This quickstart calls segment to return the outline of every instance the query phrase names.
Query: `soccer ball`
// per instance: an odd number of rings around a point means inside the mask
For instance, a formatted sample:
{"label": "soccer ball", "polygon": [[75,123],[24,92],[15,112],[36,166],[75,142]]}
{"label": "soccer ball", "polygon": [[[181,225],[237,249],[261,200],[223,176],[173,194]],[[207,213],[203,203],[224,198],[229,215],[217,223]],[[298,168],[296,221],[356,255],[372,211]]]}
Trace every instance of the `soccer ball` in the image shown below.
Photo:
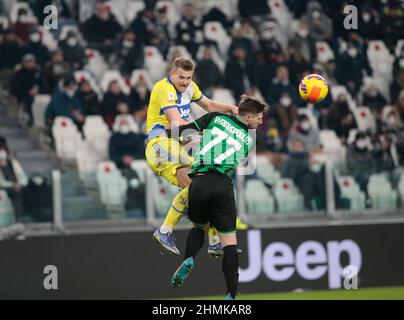
{"label": "soccer ball", "polygon": [[328,85],[326,80],[321,76],[317,74],[311,74],[304,77],[301,81],[299,85],[299,93],[303,100],[310,103],[317,103],[323,100],[327,96],[328,92]]}

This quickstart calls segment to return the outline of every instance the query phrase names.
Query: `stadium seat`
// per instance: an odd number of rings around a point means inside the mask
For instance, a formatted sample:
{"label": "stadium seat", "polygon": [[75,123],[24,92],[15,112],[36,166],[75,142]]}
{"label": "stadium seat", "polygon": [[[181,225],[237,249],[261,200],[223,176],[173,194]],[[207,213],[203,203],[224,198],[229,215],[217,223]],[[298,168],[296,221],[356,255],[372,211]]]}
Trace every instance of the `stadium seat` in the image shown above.
{"label": "stadium seat", "polygon": [[46,109],[51,99],[51,96],[46,94],[40,94],[35,96],[32,106],[33,118],[34,123],[34,127],[39,128],[45,128],[45,115]]}
{"label": "stadium seat", "polygon": [[119,84],[122,92],[127,95],[131,94],[130,93],[130,89],[121,74],[118,70],[109,70],[105,71],[101,79],[100,84],[101,88],[104,93],[108,91],[108,88],[111,82],[116,80]]}
{"label": "stadium seat", "polygon": [[90,188],[94,188],[97,182],[96,175],[99,164],[104,160],[98,153],[94,151],[92,147],[88,142],[84,141],[80,141],[77,145],[76,150],[76,158],[79,175],[79,177],[86,187]]}
{"label": "stadium seat", "polygon": [[223,57],[227,56],[227,52],[231,42],[231,38],[228,35],[220,22],[212,21],[214,22],[206,22],[204,25],[204,33],[205,39],[213,41],[217,43],[219,49],[221,54]]}
{"label": "stadium seat", "polygon": [[271,14],[276,20],[282,31],[285,35],[289,35],[292,31],[292,27],[290,23],[293,17],[286,4],[284,0],[268,0],[268,4],[270,8],[271,12]]}
{"label": "stadium seat", "polygon": [[274,201],[268,190],[262,181],[258,179],[250,179],[246,181],[246,188],[245,193],[246,191],[247,212],[249,215],[260,216],[266,216],[270,215],[274,213]]}
{"label": "stadium seat", "polygon": [[75,158],[76,145],[81,138],[80,134],[77,130],[77,128],[70,118],[64,117],[56,117],[54,123],[52,127],[52,132],[54,137],[56,150],[57,155],[63,160],[74,160]]}
{"label": "stadium seat", "polygon": [[334,52],[333,51],[327,42],[323,41],[317,41],[315,44],[317,58],[317,62],[322,63],[326,63],[331,60],[334,60],[335,58]]}
{"label": "stadium seat", "polygon": [[370,66],[373,71],[373,78],[374,78],[378,88],[388,101],[390,100],[390,97],[388,96],[390,83],[393,79],[393,70],[394,56],[390,54],[389,50],[385,44],[382,40],[374,40],[369,42],[367,51],[367,55],[369,62]]}
{"label": "stadium seat", "polygon": [[74,72],[74,77],[77,83],[79,83],[82,81],[87,80],[89,83],[93,91],[97,94],[100,99],[102,95],[102,93],[94,77],[90,72],[82,70],[78,70]]}
{"label": "stadium seat", "polygon": [[167,1],[159,0],[156,4],[156,10],[163,9],[165,9],[169,23],[169,28],[173,31],[178,22],[180,22],[181,18],[180,14],[181,10],[181,9],[177,7],[175,3],[171,1]]}
{"label": "stadium seat", "polygon": [[366,205],[366,200],[365,195],[360,189],[358,185],[352,176],[337,176],[336,179],[341,191],[341,198],[349,200],[350,204],[350,210],[361,210],[365,209]]}
{"label": "stadium seat", "polygon": [[77,25],[67,24],[69,25],[63,25],[59,34],[59,41],[61,41],[65,40],[69,32],[70,33],[74,33],[81,41],[82,37],[81,33]]}
{"label": "stadium seat", "polygon": [[139,12],[145,9],[145,5],[144,1],[137,0],[135,1],[130,1],[125,9],[125,16],[127,23],[131,23],[136,17]]}
{"label": "stadium seat", "polygon": [[37,25],[38,21],[33,12],[31,9],[30,5],[26,2],[19,2],[15,1],[12,6],[10,12],[10,18],[11,24],[15,24],[17,22],[19,9],[20,10],[22,9],[26,10],[28,18],[28,21],[33,23]]}
{"label": "stadium seat", "polygon": [[275,199],[277,206],[277,211],[281,213],[295,213],[299,212],[304,211],[304,199],[302,195],[301,195],[291,179],[287,179],[283,178],[278,180],[274,191]]}
{"label": "stadium seat", "polygon": [[385,175],[381,174],[375,174],[370,176],[367,188],[370,197],[372,201],[372,208],[377,209],[397,209],[397,202],[398,198],[397,191],[392,189],[392,187],[390,183],[387,179]]}
{"label": "stadium seat", "polygon": [[100,80],[105,72],[109,69],[108,65],[103,57],[100,53],[99,51],[92,49],[85,49],[85,54],[88,60],[87,64],[84,66],[83,70],[88,72],[94,76],[97,81],[101,81]]}
{"label": "stadium seat", "polygon": [[374,116],[371,111],[368,107],[361,106],[353,110],[352,110],[358,127],[359,131],[363,131],[365,132],[369,130],[370,131],[374,133],[375,133],[376,129],[376,121]]}
{"label": "stadium seat", "polygon": [[124,28],[128,26],[128,22],[125,15],[126,9],[129,5],[130,1],[128,0],[115,0],[111,1],[105,1],[104,4],[119,23]]}
{"label": "stadium seat", "polygon": [[131,87],[133,88],[135,87],[139,80],[144,79],[149,90],[151,91],[154,85],[151,79],[149,74],[148,74],[147,70],[143,69],[134,69],[131,75],[130,82]]}
{"label": "stadium seat", "polygon": [[298,109],[298,113],[299,115],[303,115],[303,114],[307,116],[310,122],[313,127],[318,129],[318,122],[317,118],[314,114],[311,107],[306,107],[308,108],[300,108]]}
{"label": "stadium seat", "polygon": [[333,163],[337,168],[341,168],[345,162],[345,155],[346,151],[344,146],[343,146],[341,141],[336,134],[334,130],[322,130],[319,132],[320,136],[320,142],[326,155]]}
{"label": "stadium seat", "polygon": [[130,127],[132,132],[137,133],[141,132],[138,124],[131,115],[127,115],[123,114],[124,115],[119,115],[115,118],[113,126],[113,131],[117,132],[118,130],[119,132],[119,127],[122,122],[126,122]]}
{"label": "stadium seat", "polygon": [[151,188],[152,192],[155,211],[156,216],[161,218],[165,217],[171,205],[172,200],[176,194],[180,191],[180,189],[170,184],[165,180],[153,174],[149,183],[151,183]]}
{"label": "stadium seat", "polygon": [[4,16],[0,16],[0,28],[1,26],[2,30],[6,30],[9,29],[10,23],[8,18]]}
{"label": "stadium seat", "polygon": [[14,209],[12,205],[11,201],[8,196],[6,191],[4,190],[0,190],[0,227],[9,225],[15,223],[15,216]]}
{"label": "stadium seat", "polygon": [[275,186],[277,181],[280,179],[280,174],[273,166],[268,160],[266,157],[261,157],[257,156],[256,161],[256,170],[257,176],[261,179],[266,183],[272,186]]}
{"label": "stadium seat", "polygon": [[85,122],[83,126],[83,131],[85,139],[95,152],[103,159],[107,157],[109,140],[111,135],[108,127],[101,116],[96,115],[86,116]]}
{"label": "stadium seat", "polygon": [[153,82],[157,82],[163,78],[166,72],[166,63],[163,58],[163,57],[156,47],[152,46],[145,46],[144,50],[145,64],[144,64],[146,69],[149,73],[150,77]]}
{"label": "stadium seat", "polygon": [[186,48],[185,46],[179,45],[173,45],[172,47],[171,45],[168,51],[166,60],[169,62],[173,61],[174,55],[175,54],[179,54],[181,57],[192,58],[192,56]]}
{"label": "stadium seat", "polygon": [[225,103],[235,105],[236,102],[235,99],[230,90],[223,88],[216,88],[218,89],[214,89],[212,95],[212,100],[219,101],[223,103]]}
{"label": "stadium seat", "polygon": [[58,43],[53,34],[48,30],[42,26],[39,26],[38,29],[42,36],[42,43],[49,49],[47,50],[53,51],[57,49],[58,47]]}
{"label": "stadium seat", "polygon": [[99,164],[97,171],[97,180],[101,196],[101,200],[103,204],[107,206],[107,210],[122,210],[126,201],[127,181],[122,175],[113,162],[107,161]]}
{"label": "stadium seat", "polygon": [[135,171],[138,176],[141,183],[146,183],[146,180],[147,170],[151,170],[150,169],[146,161],[144,160],[133,160],[131,164],[131,169]]}

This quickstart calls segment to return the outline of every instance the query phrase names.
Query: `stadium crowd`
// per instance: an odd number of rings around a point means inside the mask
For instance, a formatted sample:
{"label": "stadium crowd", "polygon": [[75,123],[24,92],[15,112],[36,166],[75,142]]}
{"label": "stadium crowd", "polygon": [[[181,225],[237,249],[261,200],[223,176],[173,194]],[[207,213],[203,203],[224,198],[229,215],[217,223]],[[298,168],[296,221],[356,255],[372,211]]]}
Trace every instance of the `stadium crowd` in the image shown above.
{"label": "stadium crowd", "polygon": [[[272,107],[258,132],[257,152],[267,156],[284,177],[292,178],[305,197],[307,209],[311,209],[312,197],[321,198],[316,208],[324,208],[324,182],[321,164],[324,158],[324,144],[319,137],[322,130],[333,130],[343,146],[347,146],[346,167],[365,192],[370,173],[400,170],[404,164],[404,1],[393,0],[355,1],[240,0],[236,1],[164,1],[146,0],[132,20],[124,25],[112,1],[94,1],[92,14],[84,20],[80,15],[81,2],[61,0],[27,1],[29,8],[21,7],[12,18],[13,6],[19,2],[2,0],[0,4],[1,15],[0,52],[0,79],[3,95],[11,94],[24,110],[26,127],[34,126],[32,104],[38,94],[50,94],[51,99],[44,115],[50,136],[54,119],[59,116],[69,117],[81,131],[87,115],[101,115],[113,132],[109,144],[109,157],[120,168],[127,168],[132,160],[144,158],[145,121],[151,88],[148,78],[160,80],[152,74],[159,68],[162,78],[167,67],[176,56],[187,54],[198,63],[194,78],[206,96],[211,97],[221,89],[227,89],[236,103],[242,93],[263,99]],[[297,88],[301,77],[312,72],[323,75],[328,81],[330,92],[325,101],[315,105],[307,105],[299,96]],[[100,78],[94,73],[95,85],[91,79],[74,77],[74,72],[88,69],[95,54],[99,54],[109,70],[119,70],[123,81],[114,78],[101,89]],[[59,29],[47,31],[42,26],[46,17],[42,9],[49,4],[57,5],[59,15]],[[344,7],[353,4],[358,10],[358,29],[344,28]],[[355,111],[360,106],[367,107],[376,125],[367,127],[361,124],[361,114]],[[155,48],[155,54],[162,57],[163,64],[158,66],[148,65],[146,48]],[[132,115],[138,130],[133,130],[124,120],[114,126],[116,117],[123,114]],[[134,71],[143,69],[150,74],[146,77],[139,76],[134,83],[131,79]],[[46,32],[56,40],[57,45],[50,48],[45,40]],[[384,59],[373,61],[382,49],[387,50]],[[379,49],[374,50],[369,44],[378,39]],[[392,177],[393,186],[397,186],[399,174]],[[222,36],[215,39],[213,34],[222,30]],[[127,6],[134,1],[122,1]],[[4,172],[0,158],[0,173]],[[0,188],[6,186],[0,179]],[[229,9],[232,2],[234,11]]]}

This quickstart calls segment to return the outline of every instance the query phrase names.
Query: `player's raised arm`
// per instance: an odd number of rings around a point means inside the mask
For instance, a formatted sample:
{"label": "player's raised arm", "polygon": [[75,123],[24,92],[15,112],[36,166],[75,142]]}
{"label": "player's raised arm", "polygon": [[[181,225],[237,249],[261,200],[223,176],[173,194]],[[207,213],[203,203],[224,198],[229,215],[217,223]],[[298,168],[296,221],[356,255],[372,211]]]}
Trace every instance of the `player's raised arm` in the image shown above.
{"label": "player's raised arm", "polygon": [[199,100],[195,102],[207,111],[210,112],[218,112],[227,113],[238,114],[238,107],[234,105],[226,104],[215,101],[208,98],[204,96]]}
{"label": "player's raised arm", "polygon": [[189,122],[181,118],[180,114],[177,108],[169,108],[164,110],[164,114],[165,114],[170,124],[170,127],[177,126],[185,125],[189,123]]}
{"label": "player's raised arm", "polygon": [[213,118],[219,114],[221,114],[217,112],[213,112],[215,113],[208,113],[192,122],[185,125],[182,125],[177,128],[173,129],[166,129],[166,132],[168,137],[172,137],[173,131],[177,132],[179,136],[186,130],[192,129],[201,132],[207,127],[212,118]]}

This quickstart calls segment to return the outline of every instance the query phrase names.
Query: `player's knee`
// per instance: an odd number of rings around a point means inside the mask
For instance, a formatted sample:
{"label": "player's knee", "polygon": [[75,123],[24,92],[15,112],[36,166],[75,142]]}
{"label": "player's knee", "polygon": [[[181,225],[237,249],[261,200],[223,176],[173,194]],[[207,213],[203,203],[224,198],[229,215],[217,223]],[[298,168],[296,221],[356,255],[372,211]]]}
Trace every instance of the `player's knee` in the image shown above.
{"label": "player's knee", "polygon": [[236,233],[232,233],[228,234],[219,233],[219,235],[221,242],[223,246],[224,247],[228,246],[237,245],[237,242]]}
{"label": "player's knee", "polygon": [[188,177],[188,173],[190,169],[190,167],[182,167],[184,168],[179,168],[176,173],[179,186],[182,188],[185,188],[190,186],[191,182],[191,180],[189,176]]}

